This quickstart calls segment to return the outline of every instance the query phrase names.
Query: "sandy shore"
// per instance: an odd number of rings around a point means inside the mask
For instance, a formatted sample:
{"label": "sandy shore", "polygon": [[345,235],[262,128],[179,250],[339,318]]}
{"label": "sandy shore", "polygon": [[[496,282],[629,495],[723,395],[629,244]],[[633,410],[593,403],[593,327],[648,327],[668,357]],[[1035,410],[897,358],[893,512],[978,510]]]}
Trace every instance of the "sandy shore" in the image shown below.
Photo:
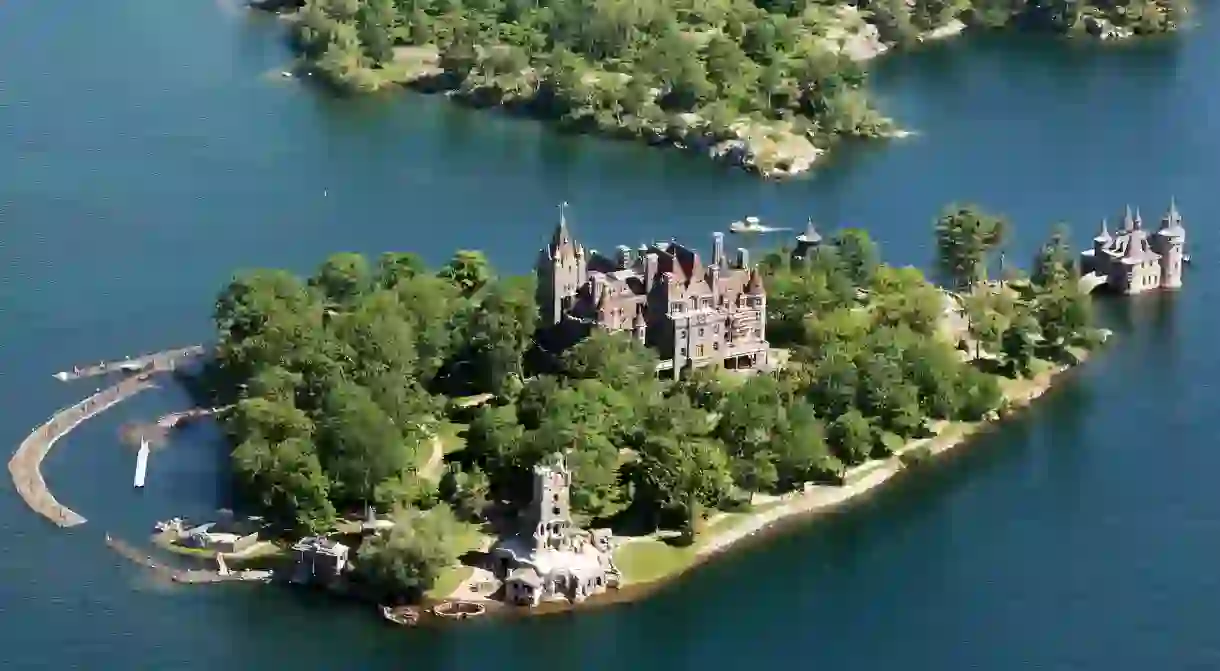
{"label": "sandy shore", "polygon": [[[866,494],[888,481],[905,468],[901,456],[916,450],[925,449],[933,456],[942,454],[969,442],[972,437],[1028,405],[1051,389],[1056,377],[1076,366],[1057,365],[1028,380],[1013,381],[1005,391],[1007,403],[1004,411],[989,419],[971,423],[941,421],[934,427],[936,435],[911,441],[889,458],[869,461],[847,471],[844,485],[808,485],[805,490],[778,496],[755,495],[755,503],[764,510],[743,515],[721,529],[700,537],[690,559],[667,573],[642,580],[632,580],[627,575],[621,589],[596,596],[579,604],[557,602],[523,612],[535,615],[636,600],[647,597],[658,587],[739,544],[766,532],[775,525],[831,510]],[[483,581],[496,581],[485,569],[477,569],[448,595],[449,599],[492,601],[488,595],[470,587]],[[644,543],[665,543],[658,534],[640,537],[615,537],[619,548]],[[717,513],[706,521],[706,526],[716,526],[730,516],[726,513]]]}
{"label": "sandy shore", "polygon": [[[974,434],[1003,419],[999,418],[966,424],[942,423],[936,436],[911,441],[890,458],[867,462],[851,469],[845,478],[848,484],[839,486],[817,485],[808,487],[805,491],[778,497],[782,504],[748,516],[742,521],[704,540],[695,554],[696,559],[692,566],[779,522],[792,517],[827,511],[866,493],[888,481],[905,468],[900,457],[904,454],[925,446],[932,455],[942,454],[969,441]],[[1054,378],[1074,366],[1059,365],[1038,375],[1018,391],[1007,396],[1009,412],[1027,406],[1052,388]],[[670,575],[657,580],[666,580],[674,576]]]}

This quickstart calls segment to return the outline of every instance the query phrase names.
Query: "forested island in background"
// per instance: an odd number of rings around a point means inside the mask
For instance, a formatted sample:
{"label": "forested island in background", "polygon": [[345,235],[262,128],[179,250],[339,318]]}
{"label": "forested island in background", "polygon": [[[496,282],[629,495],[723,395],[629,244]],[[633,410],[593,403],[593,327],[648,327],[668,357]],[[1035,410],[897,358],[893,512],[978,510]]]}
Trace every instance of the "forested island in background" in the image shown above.
{"label": "forested island in background", "polygon": [[442,92],[473,105],[506,107],[581,132],[588,131],[686,147],[769,176],[803,173],[839,137],[877,138],[900,134],[894,123],[876,109],[867,91],[865,62],[889,50],[956,34],[968,25],[1121,38],[1172,31],[1185,22],[1189,0],[862,0],[858,3],[810,0],[676,0],[672,2],[597,0],[544,3],[499,0],[309,0],[304,2],[269,0],[263,6],[293,10],[293,41],[306,62],[303,69],[343,92],[365,92],[400,83]]}
{"label": "forested island in background", "polygon": [[458,557],[489,542],[531,502],[532,469],[553,455],[564,454],[571,472],[570,515],[581,525],[611,529],[625,585],[676,575],[708,551],[735,540],[733,527],[798,511],[775,508],[812,491],[849,489],[862,464],[914,463],[997,417],[1044,391],[1052,374],[1079,361],[1105,338],[1091,323],[1090,298],[1080,290],[1078,268],[1061,229],[1037,252],[1029,276],[1002,267],[1000,281],[987,277],[1006,234],[1006,221],[972,207],[952,206],[936,221],[940,289],[915,268],[885,265],[865,230],[843,229],[803,259],[779,250],[763,259],[756,269],[765,286],[769,338],[783,364],[754,375],[703,366],[671,380],[658,377],[658,354],[627,333],[594,332],[558,353],[539,346],[539,312],[533,276],[497,276],[481,252],[461,250],[437,272],[410,253],[386,253],[374,264],[357,254],[335,254],[305,281],[285,271],[263,270],[237,275],[216,301],[217,353],[197,381],[209,404],[234,406],[221,420],[233,447],[232,465],[240,500],[267,517],[286,536],[333,533],[371,507],[391,514],[393,529],[359,540],[354,578],[382,599],[418,599],[427,592],[446,598],[469,576]]}

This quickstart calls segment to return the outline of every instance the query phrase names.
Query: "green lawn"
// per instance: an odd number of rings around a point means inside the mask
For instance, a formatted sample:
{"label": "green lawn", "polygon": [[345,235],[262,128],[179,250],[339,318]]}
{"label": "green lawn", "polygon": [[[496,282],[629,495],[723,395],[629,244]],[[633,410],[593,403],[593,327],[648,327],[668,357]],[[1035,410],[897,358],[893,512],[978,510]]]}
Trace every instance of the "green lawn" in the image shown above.
{"label": "green lawn", "polygon": [[425,593],[426,598],[439,600],[447,598],[473,574],[473,568],[469,566],[457,565],[442,570],[431,590]]}
{"label": "green lawn", "polygon": [[695,546],[676,547],[654,539],[649,539],[632,542],[617,549],[614,554],[615,562],[622,573],[624,583],[629,584],[651,582],[681,572],[691,565],[695,557]]}
{"label": "green lawn", "polygon": [[745,522],[753,515],[764,512],[784,503],[783,501],[774,501],[756,506],[749,512],[723,514],[715,522],[705,525],[699,532],[694,543],[689,546],[671,545],[659,539],[640,540],[626,544],[615,551],[614,558],[626,584],[642,584],[672,576],[685,570],[694,564],[699,550],[712,538]]}

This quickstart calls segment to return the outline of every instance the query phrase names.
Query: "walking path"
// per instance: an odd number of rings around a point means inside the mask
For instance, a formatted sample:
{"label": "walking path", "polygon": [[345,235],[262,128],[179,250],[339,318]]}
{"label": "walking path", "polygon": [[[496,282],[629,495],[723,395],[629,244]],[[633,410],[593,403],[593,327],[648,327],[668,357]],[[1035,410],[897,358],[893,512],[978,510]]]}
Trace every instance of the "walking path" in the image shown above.
{"label": "walking path", "polygon": [[9,462],[8,467],[17,491],[29,507],[61,527],[71,527],[86,523],[85,518],[58,502],[48,489],[40,471],[41,463],[55,443],[81,423],[132,396],[155,385],[153,380],[143,377],[124,380],[56,413],[49,421],[33,430],[21,444]]}
{"label": "walking path", "polygon": [[200,356],[206,351],[203,345],[194,345],[189,347],[162,351],[125,359],[121,361],[103,362],[88,366],[74,366],[71,372],[65,371],[57,373],[54,377],[65,382],[117,372],[134,373],[156,370],[158,371],[173,370],[177,363]]}

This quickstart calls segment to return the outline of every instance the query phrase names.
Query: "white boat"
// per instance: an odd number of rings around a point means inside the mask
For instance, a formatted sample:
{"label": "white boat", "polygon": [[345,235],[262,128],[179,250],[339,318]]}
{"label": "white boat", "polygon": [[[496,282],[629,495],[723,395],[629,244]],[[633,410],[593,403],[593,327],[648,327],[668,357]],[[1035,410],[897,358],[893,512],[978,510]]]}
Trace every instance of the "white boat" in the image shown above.
{"label": "white boat", "polygon": [[768,233],[787,231],[792,229],[771,227],[762,225],[759,218],[754,216],[750,216],[741,221],[736,221],[730,224],[729,231],[736,234],[745,234]]}
{"label": "white boat", "polygon": [[145,438],[141,437],[141,442],[138,454],[135,474],[134,479],[134,488],[144,488],[150,446],[148,442]]}

